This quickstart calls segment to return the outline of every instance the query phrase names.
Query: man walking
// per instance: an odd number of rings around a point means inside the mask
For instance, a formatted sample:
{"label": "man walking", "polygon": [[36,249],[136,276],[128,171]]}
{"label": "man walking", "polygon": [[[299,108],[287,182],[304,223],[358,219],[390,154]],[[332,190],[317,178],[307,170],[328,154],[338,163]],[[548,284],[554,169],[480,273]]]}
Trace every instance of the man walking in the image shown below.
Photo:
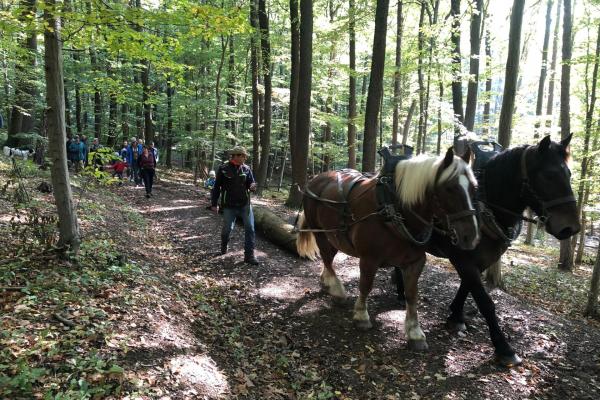
{"label": "man walking", "polygon": [[220,166],[217,172],[214,186],[211,192],[211,211],[218,211],[217,203],[220,197],[224,217],[221,235],[221,254],[227,254],[229,238],[237,217],[242,219],[245,228],[244,262],[253,265],[258,265],[259,263],[254,254],[255,241],[254,218],[250,200],[250,192],[256,190],[256,184],[250,167],[245,164],[247,153],[245,148],[238,146],[229,151],[230,161]]}

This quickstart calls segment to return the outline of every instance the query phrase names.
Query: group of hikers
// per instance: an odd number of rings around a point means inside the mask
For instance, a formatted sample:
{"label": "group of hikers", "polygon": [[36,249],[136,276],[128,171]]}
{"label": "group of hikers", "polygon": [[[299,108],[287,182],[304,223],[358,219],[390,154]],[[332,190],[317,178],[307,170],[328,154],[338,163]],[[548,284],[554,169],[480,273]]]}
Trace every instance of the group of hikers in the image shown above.
{"label": "group of hikers", "polygon": [[90,147],[88,147],[87,139],[85,135],[76,135],[73,137],[68,137],[66,144],[68,162],[76,174],[83,168],[91,164],[100,169],[105,169],[112,172],[112,176],[124,180],[126,177],[137,186],[143,184],[145,188],[146,198],[152,197],[152,189],[155,177],[156,166],[159,159],[159,152],[152,141],[145,145],[143,140],[132,137],[130,141],[125,140],[121,149],[114,153],[109,165],[104,165],[102,158],[98,151],[103,148],[98,138],[94,138]]}

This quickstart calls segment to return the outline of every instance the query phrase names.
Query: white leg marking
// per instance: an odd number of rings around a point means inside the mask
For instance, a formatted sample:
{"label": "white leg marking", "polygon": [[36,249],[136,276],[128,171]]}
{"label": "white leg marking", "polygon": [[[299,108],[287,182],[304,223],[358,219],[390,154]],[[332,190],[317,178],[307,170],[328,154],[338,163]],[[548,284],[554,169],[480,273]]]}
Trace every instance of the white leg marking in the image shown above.
{"label": "white leg marking", "polygon": [[370,320],[369,315],[367,309],[366,299],[361,295],[360,294],[356,301],[354,307],[354,312],[353,319],[356,321],[368,321]]}
{"label": "white leg marking", "polygon": [[329,294],[334,297],[342,299],[346,299],[346,294],[345,289],[342,283],[337,276],[328,269],[323,266],[320,277],[321,285],[326,288]]}

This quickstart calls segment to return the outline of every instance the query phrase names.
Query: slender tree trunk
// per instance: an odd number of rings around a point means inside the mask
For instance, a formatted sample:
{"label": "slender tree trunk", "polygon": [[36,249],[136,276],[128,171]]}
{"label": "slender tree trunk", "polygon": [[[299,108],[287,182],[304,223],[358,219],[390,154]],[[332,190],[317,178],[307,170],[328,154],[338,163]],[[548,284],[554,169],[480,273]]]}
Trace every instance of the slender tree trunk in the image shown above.
{"label": "slender tree trunk", "polygon": [[480,33],[482,20],[483,6],[483,0],[475,0],[474,3],[471,19],[470,32],[470,63],[469,74],[470,74],[468,86],[465,114],[465,126],[468,131],[473,131],[474,127],[475,114],[477,109],[477,100],[479,80],[479,67],[480,45],[481,44]]}
{"label": "slender tree trunk", "polygon": [[584,314],[590,317],[596,317],[598,314],[598,298],[600,290],[600,244],[599,242],[598,249],[596,256],[596,259],[592,275],[590,282],[590,290],[589,290],[587,303]]}
{"label": "slender tree trunk", "polygon": [[[330,169],[331,157],[331,151],[330,144],[332,137],[332,127],[331,122],[327,120],[324,127],[323,144],[323,170],[326,171]],[[334,69],[333,65],[336,57],[335,41],[332,40],[330,47],[329,58],[329,64],[327,74],[328,81],[333,83],[334,75]],[[332,87],[328,87],[328,92],[325,104],[325,112],[328,116],[332,115],[333,111],[332,107],[333,103]],[[333,25],[338,7],[333,6],[333,0],[329,0],[328,3],[329,9],[330,25]]]}
{"label": "slender tree trunk", "polygon": [[80,235],[76,212],[73,203],[71,189],[67,167],[66,146],[65,148],[66,136],[64,120],[64,98],[62,42],[60,38],[60,32],[61,26],[51,13],[56,5],[55,0],[47,0],[47,7],[44,12],[44,18],[48,27],[44,30],[45,48],[45,66],[47,115],[49,139],[49,153],[51,160],[51,177],[54,189],[53,194],[55,199],[59,221],[59,240],[58,247],[77,254],[80,242]]}
{"label": "slender tree trunk", "polygon": [[482,132],[485,136],[490,133],[490,108],[492,92],[492,57],[491,52],[490,33],[489,28],[486,28],[485,35],[485,44],[486,66],[486,75],[487,75],[485,87],[485,91],[486,93],[484,107],[482,121],[483,127]]}
{"label": "slender tree trunk", "polygon": [[166,144],[166,164],[167,168],[172,168],[172,157],[173,135],[173,118],[172,105],[173,93],[174,91],[171,84],[172,80],[170,73],[167,77],[167,92],[166,90],[167,98],[167,121]]}
{"label": "slender tree trunk", "polygon": [[[393,111],[392,134],[392,147],[398,144],[399,121],[400,117],[400,112],[402,105],[401,86],[401,82],[402,50],[403,20],[403,1],[398,1],[397,20],[396,45],[395,60],[394,83],[394,102]],[[394,154],[397,149],[393,149]]]}
{"label": "slender tree trunk", "polygon": [[[600,24],[598,28],[597,38],[592,76],[592,82],[589,102],[586,106],[586,113],[584,131],[584,144],[578,189],[577,209],[579,218],[582,221],[582,212],[584,205],[585,184],[588,176],[588,170],[590,158],[590,141],[592,134],[592,127],[595,111],[595,106],[597,95],[597,86],[600,52]],[[572,247],[574,250],[577,242],[577,234],[572,239]],[[585,231],[583,227],[581,231]]]}
{"label": "slender tree trunk", "polygon": [[460,134],[460,125],[464,124],[463,103],[461,69],[461,55],[460,44],[461,40],[460,23],[460,0],[451,0],[452,34],[451,33],[452,51],[452,64],[453,78],[451,86],[452,88],[452,95],[455,124],[455,134]]}
{"label": "slender tree trunk", "polygon": [[[117,142],[117,95],[112,89],[109,94],[109,110],[108,133],[108,138],[106,143],[108,147],[114,147]],[[108,63],[107,70],[107,75],[110,79],[113,75],[112,67]]]}
{"label": "slender tree trunk", "polygon": [[298,99],[296,141],[295,144],[295,154],[292,158],[292,174],[293,180],[288,199],[286,203],[288,206],[299,207],[302,199],[302,194],[300,190],[303,190],[306,185],[307,179],[306,172],[308,164],[308,159],[310,128],[310,111],[312,80],[312,44],[313,22],[313,4],[312,0],[300,0],[300,48],[299,71]]}
{"label": "slender tree trunk", "polygon": [[[230,37],[229,44],[228,79],[227,104],[229,106],[230,110],[234,110],[236,105],[236,99],[235,95],[236,81],[237,76],[236,72],[235,57],[235,49],[233,37]],[[229,121],[232,137],[237,137],[237,124],[236,119],[232,117]]]}
{"label": "slender tree trunk", "polygon": [[[514,0],[511,16],[507,62],[506,64],[505,83],[499,126],[498,140],[500,145],[507,149],[510,146],[512,121],[513,116],[519,68],[521,32],[524,6],[525,0]],[[500,260],[486,270],[486,279],[489,285],[493,287],[502,287],[501,262]]]}
{"label": "slender tree trunk", "polygon": [[424,42],[424,28],[425,6],[426,8],[425,2],[421,2],[418,30],[417,49],[417,75],[418,87],[419,109],[419,114],[416,147],[416,153],[417,155],[421,153],[421,148],[424,132],[424,125],[425,103],[425,91],[423,74],[424,62],[423,64]]}
{"label": "slender tree trunk", "polygon": [[[562,140],[571,134],[570,121],[570,66],[572,51],[572,38],[571,34],[572,30],[571,0],[564,0],[563,30],[562,43],[562,58],[561,81],[561,95],[560,116],[561,136]],[[560,251],[558,268],[563,271],[572,271],[573,267],[573,250],[570,239],[566,239],[560,241]]]}
{"label": "slender tree trunk", "polygon": [[154,141],[154,125],[152,113],[152,109],[153,105],[150,101],[151,88],[149,80],[150,70],[150,61],[146,60],[142,63],[143,65],[140,78],[142,85],[142,97],[144,121],[144,130],[145,142],[149,144],[150,142]]}
{"label": "slender tree trunk", "polygon": [[[260,162],[260,154],[259,152],[261,115],[260,110],[260,96],[258,88],[259,83],[260,57],[260,52],[259,41],[256,34],[251,34],[251,60],[252,82],[252,129],[253,135],[252,166],[255,171],[258,169]],[[258,12],[256,0],[250,0],[250,23],[256,33],[259,33]]]}
{"label": "slender tree trunk", "polygon": [[362,168],[363,172],[371,172],[375,170],[376,143],[377,133],[378,117],[380,110],[380,104],[383,91],[383,78],[385,62],[386,31],[389,0],[378,0],[375,15],[375,31],[373,43],[373,48],[371,70],[365,115],[365,123],[363,141],[363,147]]}
{"label": "slender tree trunk", "polygon": [[414,114],[414,112],[416,108],[417,100],[413,99],[410,106],[403,126],[402,139],[402,145],[406,145],[407,143],[408,136],[410,129],[411,121]]}
{"label": "slender tree trunk", "polygon": [[289,122],[288,120],[290,155],[293,165],[293,160],[295,148],[297,121],[297,113],[299,82],[299,65],[300,55],[299,51],[300,41],[300,25],[298,5],[298,0],[289,0],[290,14],[291,40],[291,50],[290,55],[291,61],[290,84]]}
{"label": "slender tree trunk", "polygon": [[221,38],[221,55],[219,64],[217,74],[215,85],[215,117],[213,125],[212,134],[211,153],[211,157],[210,161],[211,169],[215,169],[217,164],[216,161],[216,143],[220,110],[221,96],[221,92],[220,87],[222,71],[223,69],[229,36],[225,39],[222,35]]}
{"label": "slender tree trunk", "polygon": [[64,86],[64,90],[65,112],[65,124],[66,132],[67,136],[72,137],[71,120],[70,103],[68,94],[67,83],[66,85],[67,81],[65,78]]}
{"label": "slender tree trunk", "polygon": [[[37,34],[32,26],[24,41],[23,46],[25,50],[15,66],[15,79],[16,83],[15,92],[15,103],[11,110],[10,123],[7,133],[8,137],[5,145],[11,147],[17,147],[21,145],[21,141],[15,136],[19,133],[27,133],[33,131],[35,126],[35,101],[38,92],[35,85],[35,78],[33,75],[37,65],[36,55],[37,47]],[[23,10],[21,14],[21,19],[24,24],[29,24],[35,22],[36,4],[36,0],[22,0]]]}
{"label": "slender tree trunk", "polygon": [[357,133],[356,124],[357,107],[356,96],[356,48],[355,15],[356,11],[355,4],[355,0],[349,0],[349,77],[349,94],[348,117],[348,168],[356,169],[356,131]]}
{"label": "slender tree trunk", "polygon": [[263,129],[260,140],[261,152],[259,167],[257,177],[258,185],[257,194],[261,196],[266,184],[269,162],[269,155],[271,148],[270,139],[271,141],[271,129],[272,109],[271,105],[272,93],[271,55],[271,51],[269,37],[269,22],[265,4],[265,0],[258,0],[258,9],[259,23],[261,35],[261,51],[263,64],[265,93],[264,96],[264,112]]}
{"label": "slender tree trunk", "polygon": [[546,115],[547,114],[546,128],[551,128],[552,124],[552,118],[554,103],[554,90],[555,84],[556,68],[558,49],[558,42],[560,26],[561,8],[562,0],[558,0],[557,2],[556,19],[554,27],[553,43],[553,47],[551,60],[549,82],[548,95]]}

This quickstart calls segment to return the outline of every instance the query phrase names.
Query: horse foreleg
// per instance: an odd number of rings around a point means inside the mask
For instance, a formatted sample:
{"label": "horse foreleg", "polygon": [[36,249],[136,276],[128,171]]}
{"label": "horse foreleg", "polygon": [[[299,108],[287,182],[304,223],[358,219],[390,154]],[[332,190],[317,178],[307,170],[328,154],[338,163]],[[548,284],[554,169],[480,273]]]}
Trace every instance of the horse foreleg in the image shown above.
{"label": "horse foreleg", "polygon": [[468,289],[462,280],[460,286],[452,302],[449,307],[451,312],[450,316],[447,318],[447,322],[448,328],[452,331],[457,332],[466,330],[465,318],[464,313],[464,304],[469,293]]}
{"label": "horse foreleg", "polygon": [[367,308],[367,298],[372,288],[374,277],[377,269],[377,265],[370,261],[366,261],[361,258],[360,263],[359,295],[355,303],[353,319],[357,327],[361,329],[370,329],[372,326]]}
{"label": "horse foreleg", "polygon": [[515,352],[507,341],[505,336],[500,328],[496,314],[494,302],[486,291],[481,281],[479,270],[472,268],[467,270],[463,269],[459,270],[459,274],[466,287],[471,293],[476,303],[479,310],[485,319],[488,325],[492,342],[494,346],[498,362],[503,365],[508,367],[521,364],[522,360]]}
{"label": "horse foreleg", "polygon": [[409,348],[415,350],[426,350],[428,346],[426,341],[426,337],[419,324],[417,307],[418,299],[418,279],[423,269],[425,262],[425,257],[413,264],[408,266],[401,271],[404,279],[404,290],[407,304],[405,322],[405,332],[407,339]]}

